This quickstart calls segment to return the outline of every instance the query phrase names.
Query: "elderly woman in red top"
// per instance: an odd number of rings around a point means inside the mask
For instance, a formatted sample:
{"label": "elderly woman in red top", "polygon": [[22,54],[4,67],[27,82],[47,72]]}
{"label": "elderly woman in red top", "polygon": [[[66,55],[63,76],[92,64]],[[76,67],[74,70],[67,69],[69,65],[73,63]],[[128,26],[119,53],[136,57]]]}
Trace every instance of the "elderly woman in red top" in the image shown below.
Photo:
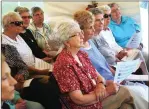
{"label": "elderly woman in red top", "polygon": [[[106,84],[106,88],[104,84],[104,79],[100,75],[95,69],[88,58],[87,54],[82,51],[80,51],[80,47],[83,47],[83,37],[84,39],[83,33],[80,29],[79,24],[74,21],[63,21],[56,25],[56,29],[59,36],[59,40],[63,43],[63,48],[59,55],[58,56],[56,61],[54,65],[54,70],[53,72],[62,93],[65,94],[64,98],[68,104],[70,108],[71,109],[116,109],[120,107],[120,109],[124,109],[125,106],[122,104],[127,104],[127,102],[130,106],[130,109],[133,109],[133,99],[129,92],[126,88],[122,87],[120,89],[115,85],[111,83],[110,82]],[[109,95],[114,94],[116,95],[111,96]],[[112,90],[108,90],[112,88],[114,89]]]}

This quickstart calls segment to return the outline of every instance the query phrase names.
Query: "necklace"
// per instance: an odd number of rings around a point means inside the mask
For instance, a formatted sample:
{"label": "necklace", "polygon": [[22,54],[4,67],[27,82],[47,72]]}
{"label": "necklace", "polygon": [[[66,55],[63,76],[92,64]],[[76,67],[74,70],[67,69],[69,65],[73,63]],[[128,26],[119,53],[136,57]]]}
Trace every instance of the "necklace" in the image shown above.
{"label": "necklace", "polygon": [[75,60],[78,62],[79,66],[82,66],[82,64],[79,59],[78,56],[74,56]]}
{"label": "necklace", "polygon": [[[96,82],[94,78],[93,78],[89,72],[90,71],[86,69],[85,72],[83,69],[84,72],[91,82],[93,86],[96,86]],[[79,66],[83,67],[81,66],[83,66],[78,57],[79,56],[74,56],[75,60],[78,62]]]}

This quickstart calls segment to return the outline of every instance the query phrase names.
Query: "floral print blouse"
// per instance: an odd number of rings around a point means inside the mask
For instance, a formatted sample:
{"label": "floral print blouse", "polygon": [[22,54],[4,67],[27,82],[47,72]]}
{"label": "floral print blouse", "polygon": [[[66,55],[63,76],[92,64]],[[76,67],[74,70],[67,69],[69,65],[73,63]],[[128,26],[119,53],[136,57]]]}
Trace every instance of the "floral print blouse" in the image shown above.
{"label": "floral print blouse", "polygon": [[[97,82],[97,76],[95,68],[92,65],[89,59],[88,60],[88,56],[85,52],[81,51],[78,52],[77,55],[82,64],[82,66],[80,66],[78,62],[74,59],[70,52],[65,49],[63,49],[63,50],[58,56],[56,61],[54,65],[54,69],[53,72],[56,79],[60,88],[61,92],[64,94],[66,94],[73,91],[77,90],[81,90],[83,94],[88,94],[92,91],[94,91],[95,85],[95,83],[94,82]],[[99,102],[96,103],[91,105],[85,106],[78,105],[73,102],[68,95],[63,98],[67,101],[71,109],[102,109],[101,103]],[[93,82],[92,80],[93,80],[95,81]]]}

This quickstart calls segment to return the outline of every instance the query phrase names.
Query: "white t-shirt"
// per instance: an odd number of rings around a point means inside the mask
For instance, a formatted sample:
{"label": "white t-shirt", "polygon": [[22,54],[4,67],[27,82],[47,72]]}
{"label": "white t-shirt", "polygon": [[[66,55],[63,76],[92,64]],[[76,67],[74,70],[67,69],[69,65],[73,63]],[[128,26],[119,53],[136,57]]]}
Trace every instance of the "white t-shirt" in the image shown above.
{"label": "white t-shirt", "polygon": [[38,26],[37,28],[40,32],[43,36],[44,35],[44,31],[43,27],[39,28]]}
{"label": "white t-shirt", "polygon": [[120,52],[122,49],[123,51],[123,48],[119,46],[116,42],[111,30],[110,29],[108,30],[102,30],[100,34],[105,40],[108,44],[116,53],[116,54]]}
{"label": "white t-shirt", "polygon": [[25,63],[29,66],[34,66],[35,65],[34,62],[35,57],[34,56],[31,50],[24,40],[18,35],[16,38],[16,41],[3,34],[2,35],[2,44],[6,44],[15,46],[20,55]]}

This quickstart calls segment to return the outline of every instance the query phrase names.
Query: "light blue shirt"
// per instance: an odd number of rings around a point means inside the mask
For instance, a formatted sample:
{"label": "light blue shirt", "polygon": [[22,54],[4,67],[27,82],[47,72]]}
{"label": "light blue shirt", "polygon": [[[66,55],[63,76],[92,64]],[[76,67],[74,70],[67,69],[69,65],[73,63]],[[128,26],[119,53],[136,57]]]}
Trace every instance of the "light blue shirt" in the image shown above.
{"label": "light blue shirt", "polygon": [[104,37],[99,34],[100,35],[96,36],[92,39],[90,40],[92,40],[94,44],[102,55],[103,55],[107,62],[111,65],[115,65],[116,63],[116,58],[115,54],[116,56],[115,51],[112,50],[109,45],[105,40],[106,39],[102,38]]}
{"label": "light blue shirt", "polygon": [[113,80],[114,78],[111,71],[110,72],[109,66],[102,54],[101,54],[94,44],[90,39],[89,42],[89,43],[91,47],[90,49],[81,48],[81,50],[82,50],[88,53],[89,58],[91,61],[93,65],[100,74],[107,80]]}
{"label": "light blue shirt", "polygon": [[121,22],[122,23],[118,24],[111,19],[109,26],[112,32],[114,37],[115,37],[116,42],[122,47],[125,48],[127,43],[128,43],[129,40],[133,35],[135,33],[138,31],[140,31],[140,25],[136,24],[136,22],[131,18],[126,16],[122,16],[121,21]]}

